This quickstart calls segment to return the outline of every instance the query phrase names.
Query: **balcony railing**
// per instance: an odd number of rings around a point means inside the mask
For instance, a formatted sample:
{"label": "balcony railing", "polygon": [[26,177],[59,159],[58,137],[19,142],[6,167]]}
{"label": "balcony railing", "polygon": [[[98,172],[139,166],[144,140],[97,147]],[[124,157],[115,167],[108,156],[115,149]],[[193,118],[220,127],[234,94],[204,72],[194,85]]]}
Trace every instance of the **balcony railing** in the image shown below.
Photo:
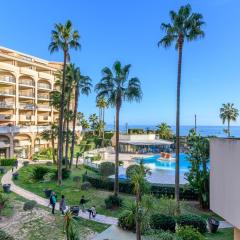
{"label": "balcony railing", "polygon": [[35,120],[35,116],[33,115],[20,115],[20,119],[19,117],[20,121],[34,121]]}
{"label": "balcony railing", "polygon": [[51,90],[51,86],[49,84],[43,83],[38,83],[38,88],[41,88]]}
{"label": "balcony railing", "polygon": [[49,95],[44,95],[38,94],[38,98],[41,99],[49,100]]}
{"label": "balcony railing", "polygon": [[20,103],[19,106],[20,109],[33,110],[35,109],[35,106],[32,104]]}
{"label": "balcony railing", "polygon": [[8,103],[0,101],[0,108],[13,108],[14,107],[14,103]]}
{"label": "balcony railing", "polygon": [[51,117],[47,116],[38,116],[38,121],[51,121]]}
{"label": "balcony railing", "polygon": [[20,91],[19,96],[24,97],[29,97],[33,98],[34,96],[35,95],[31,92],[32,93],[28,92],[21,92]]}
{"label": "balcony railing", "polygon": [[40,109],[45,109],[50,111],[51,110],[51,106],[49,105],[38,105],[37,108]]}
{"label": "balcony railing", "polygon": [[0,76],[0,81],[4,82],[15,83],[16,81],[14,77],[10,76]]}
{"label": "balcony railing", "polygon": [[30,80],[20,80],[19,83],[21,85],[34,86],[34,82]]}
{"label": "balcony railing", "polygon": [[4,90],[0,90],[0,95],[4,95],[2,96],[9,95],[14,95],[15,93],[15,91],[13,90],[8,89]]}

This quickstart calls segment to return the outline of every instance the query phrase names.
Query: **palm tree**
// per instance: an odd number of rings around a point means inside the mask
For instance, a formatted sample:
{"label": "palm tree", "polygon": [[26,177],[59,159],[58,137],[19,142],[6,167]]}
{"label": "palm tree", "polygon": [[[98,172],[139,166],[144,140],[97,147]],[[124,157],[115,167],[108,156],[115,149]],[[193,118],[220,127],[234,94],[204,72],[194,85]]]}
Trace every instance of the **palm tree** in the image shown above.
{"label": "palm tree", "polygon": [[167,123],[162,123],[159,125],[157,125],[157,133],[158,133],[160,138],[163,139],[171,139],[173,136],[171,128]]}
{"label": "palm tree", "polygon": [[142,97],[142,93],[141,86],[139,79],[135,77],[130,79],[128,77],[131,66],[130,64],[126,65],[122,67],[121,63],[117,60],[113,65],[112,70],[106,66],[102,71],[103,76],[100,82],[96,85],[95,89],[97,93],[97,99],[101,97],[105,98],[109,105],[115,107],[116,111],[116,130],[115,163],[115,172],[114,193],[117,197],[119,190],[118,172],[119,162],[119,119],[120,111],[123,101],[127,101],[131,102],[135,100],[136,101],[140,101]]}
{"label": "palm tree", "polygon": [[97,114],[93,113],[95,114],[91,114],[89,117],[89,121],[91,124],[91,128],[93,132],[93,135],[95,135],[95,131],[97,126],[98,121],[98,117]]}
{"label": "palm tree", "polygon": [[80,123],[82,127],[83,131],[90,128],[90,126],[87,120],[83,118],[80,122]]}
{"label": "palm tree", "polygon": [[[74,68],[72,72],[73,80],[74,78],[75,88],[75,92],[74,97],[75,101],[74,105],[73,122],[72,141],[71,148],[70,167],[71,168],[73,160],[74,152],[75,136],[75,132],[76,122],[78,115],[77,111],[78,105],[78,100],[80,96],[80,94],[83,95],[89,95],[90,91],[91,93],[91,88],[92,86],[90,77],[81,75],[80,70],[79,68]],[[81,117],[80,114],[79,117]],[[83,118],[83,113],[82,116]]]}
{"label": "palm tree", "polygon": [[42,138],[47,141],[51,141],[52,153],[53,162],[56,163],[55,154],[55,139],[57,138],[58,134],[58,126],[54,124],[51,124],[50,129],[51,130],[44,130],[41,134]]}
{"label": "palm tree", "polygon": [[179,161],[180,141],[179,136],[180,138],[180,90],[181,80],[182,58],[183,48],[185,40],[192,41],[202,37],[204,37],[204,33],[202,29],[201,29],[204,24],[203,17],[200,13],[192,13],[191,5],[181,6],[178,12],[170,11],[171,23],[161,23],[162,30],[167,34],[158,42],[158,46],[162,46],[166,48],[171,46],[175,42],[175,47],[178,52],[178,67],[177,86],[177,90],[176,113],[176,159],[175,182],[175,198],[177,202],[178,208],[180,210],[179,187]]}
{"label": "palm tree", "polygon": [[227,120],[227,132],[229,138],[231,136],[230,129],[230,122],[232,121],[236,121],[238,116],[239,116],[239,112],[238,109],[235,108],[233,103],[225,103],[227,104],[222,104],[222,107],[220,109],[220,118],[222,119],[223,125]]}
{"label": "palm tree", "polygon": [[79,31],[73,30],[72,24],[70,20],[68,20],[64,25],[60,23],[59,24],[55,24],[54,29],[51,34],[52,36],[51,42],[49,46],[49,49],[50,53],[58,52],[60,50],[64,51],[63,52],[63,73],[61,91],[61,101],[60,110],[59,127],[58,150],[58,184],[61,185],[62,183],[62,168],[63,146],[63,128],[64,110],[65,88],[66,69],[67,61],[70,59],[69,50],[72,49],[78,50],[80,48],[80,44],[79,42],[80,36],[78,32]]}
{"label": "palm tree", "polygon": [[104,135],[105,131],[105,110],[108,106],[107,101],[104,99],[106,98],[100,97],[101,98],[97,99],[97,107],[99,108],[100,112],[100,118],[102,122],[104,127],[103,126],[102,137],[102,147],[104,147],[104,139],[105,135],[104,137],[105,133]]}

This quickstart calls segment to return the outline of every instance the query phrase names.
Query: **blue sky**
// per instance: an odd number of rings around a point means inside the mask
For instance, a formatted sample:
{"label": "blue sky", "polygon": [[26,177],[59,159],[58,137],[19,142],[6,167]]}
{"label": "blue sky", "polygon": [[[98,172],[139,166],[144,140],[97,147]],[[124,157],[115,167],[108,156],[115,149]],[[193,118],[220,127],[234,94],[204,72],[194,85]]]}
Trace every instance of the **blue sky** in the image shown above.
{"label": "blue sky", "polygon": [[[169,21],[169,10],[176,10],[182,5],[190,3],[194,11],[202,13],[207,24],[204,29],[206,34],[205,39],[186,44],[184,49],[183,62],[181,111],[181,124],[190,125],[194,123],[194,113],[198,114],[198,125],[220,125],[219,114],[219,108],[223,102],[233,102],[240,109],[240,50],[238,42],[240,41],[239,14],[240,4],[239,0],[184,1],[180,0],[123,0],[119,1],[109,0],[61,0],[55,1],[43,0],[39,1],[21,0],[1,1],[0,30],[0,45],[50,60],[57,61],[62,61],[62,54],[49,55],[48,46],[50,39],[50,34],[54,23],[63,22],[71,18],[75,28],[79,30],[81,37],[82,51],[72,53],[72,61],[79,65],[83,74],[88,75],[92,78],[95,85],[101,78],[101,69],[106,66],[111,66],[114,61],[118,59],[125,64],[132,63],[131,76],[136,76],[141,80],[144,95],[141,103],[124,104],[121,113],[121,123],[138,124],[156,124],[164,121],[174,126],[175,120],[175,111],[177,60],[177,53],[174,48],[169,49],[157,48],[157,43],[161,36],[160,23]],[[95,106],[95,93],[93,92],[88,98],[84,97],[80,98],[79,111],[84,112],[86,116],[94,112],[98,112]],[[113,123],[114,109],[108,109],[106,115],[106,122]],[[234,124],[240,126],[240,120]]]}

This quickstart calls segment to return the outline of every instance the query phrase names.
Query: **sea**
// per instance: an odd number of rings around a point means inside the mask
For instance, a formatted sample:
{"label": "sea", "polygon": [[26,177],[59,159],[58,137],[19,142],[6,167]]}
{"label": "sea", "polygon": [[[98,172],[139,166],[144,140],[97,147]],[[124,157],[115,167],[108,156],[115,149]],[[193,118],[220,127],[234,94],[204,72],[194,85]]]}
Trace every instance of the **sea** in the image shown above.
{"label": "sea", "polygon": [[[197,133],[201,135],[202,136],[210,136],[223,137],[227,137],[226,133],[223,130],[227,128],[224,126],[197,126]],[[155,130],[156,128],[156,126],[152,125],[131,125],[129,124],[128,126],[124,125],[120,125],[120,131],[123,133],[127,131],[127,129],[137,128],[138,129],[151,130]],[[183,136],[187,136],[188,134],[190,129],[194,128],[194,126],[188,125],[185,126],[181,126],[180,129],[180,135]],[[240,137],[240,126],[232,126],[231,129],[231,136],[234,137]],[[114,125],[107,124],[109,125],[106,126],[106,130],[113,131],[114,127]],[[173,130],[174,134],[176,129],[175,126],[171,126],[172,132]]]}

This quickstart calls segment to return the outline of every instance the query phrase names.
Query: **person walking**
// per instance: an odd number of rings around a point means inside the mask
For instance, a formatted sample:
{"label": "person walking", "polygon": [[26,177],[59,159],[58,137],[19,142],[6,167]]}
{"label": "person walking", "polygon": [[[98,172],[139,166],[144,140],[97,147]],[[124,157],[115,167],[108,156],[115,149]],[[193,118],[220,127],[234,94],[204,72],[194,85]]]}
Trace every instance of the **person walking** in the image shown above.
{"label": "person walking", "polygon": [[66,208],[67,207],[66,204],[65,197],[66,196],[62,195],[59,207],[61,212],[62,212],[63,216],[65,214]]}
{"label": "person walking", "polygon": [[52,214],[56,213],[55,212],[55,208],[57,200],[56,198],[56,194],[57,193],[53,192],[50,197],[50,204],[52,207]]}
{"label": "person walking", "polygon": [[80,200],[80,210],[81,208],[82,212],[85,212],[85,206],[86,202],[90,201],[88,200],[86,200],[84,196],[85,195],[83,195]]}

